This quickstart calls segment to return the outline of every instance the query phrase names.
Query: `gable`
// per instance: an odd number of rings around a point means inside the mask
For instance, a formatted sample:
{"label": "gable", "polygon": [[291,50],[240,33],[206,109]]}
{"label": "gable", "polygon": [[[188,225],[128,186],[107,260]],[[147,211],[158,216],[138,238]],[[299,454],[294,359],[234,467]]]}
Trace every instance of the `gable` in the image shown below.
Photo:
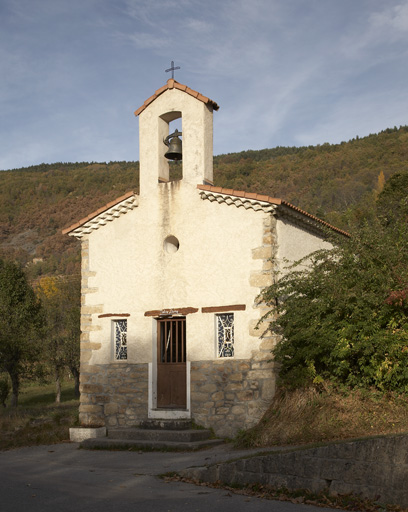
{"label": "gable", "polygon": [[[344,236],[350,236],[347,232],[338,228],[299,208],[279,198],[275,198],[265,195],[206,185],[196,185],[201,199],[220,204],[223,203],[248,210],[262,211],[266,213],[272,213],[278,217],[285,218],[309,231],[320,234],[327,228]],[[62,233],[79,238],[103,226],[138,206],[140,197],[133,192],[129,192],[109,203],[70,226],[64,229]]]}
{"label": "gable", "polygon": [[321,234],[323,230],[328,229],[348,237],[349,235],[346,231],[342,230],[295,206],[288,202],[281,199],[259,194],[206,185],[197,185],[197,188],[200,192],[202,199],[206,199],[212,202],[224,203],[247,209],[260,210],[273,213],[278,217],[284,217],[289,219],[296,224],[301,224],[304,229]]}
{"label": "gable", "polygon": [[134,192],[129,192],[124,195],[109,203],[70,226],[62,230],[62,234],[66,234],[80,238],[103,226],[138,206],[139,202],[138,197]]}
{"label": "gable", "polygon": [[176,89],[180,90],[206,104],[212,107],[212,109],[217,111],[219,108],[218,104],[207,97],[185,85],[179,83],[173,79],[169,79],[165,85],[155,91],[155,93],[146,100],[141,107],[140,107],[134,112],[135,116],[139,116],[146,108],[149,105],[162,94],[167,90]]}

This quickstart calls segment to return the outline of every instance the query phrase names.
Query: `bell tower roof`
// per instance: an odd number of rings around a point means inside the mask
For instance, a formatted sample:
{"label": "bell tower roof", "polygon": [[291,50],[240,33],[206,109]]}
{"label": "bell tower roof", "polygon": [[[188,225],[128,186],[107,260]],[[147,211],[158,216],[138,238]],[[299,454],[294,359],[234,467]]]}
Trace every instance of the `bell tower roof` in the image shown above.
{"label": "bell tower roof", "polygon": [[213,110],[218,111],[219,107],[217,103],[207,97],[185,85],[181,84],[173,79],[169,79],[165,85],[155,91],[155,93],[146,100],[141,107],[140,107],[133,113],[137,116],[142,113],[149,104],[150,104],[163,93],[167,90],[172,89],[177,89],[183,91],[206,104],[212,107]]}

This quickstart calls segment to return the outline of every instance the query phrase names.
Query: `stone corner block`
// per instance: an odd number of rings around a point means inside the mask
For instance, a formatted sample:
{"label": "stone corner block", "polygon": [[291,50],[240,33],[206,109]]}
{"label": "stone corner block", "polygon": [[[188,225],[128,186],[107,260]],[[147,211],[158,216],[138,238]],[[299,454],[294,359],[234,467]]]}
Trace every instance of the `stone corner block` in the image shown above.
{"label": "stone corner block", "polygon": [[252,258],[255,259],[260,259],[267,260],[271,258],[272,256],[272,251],[270,246],[264,246],[262,247],[258,247],[252,250]]}
{"label": "stone corner block", "polygon": [[100,313],[104,312],[103,311],[103,305],[83,305],[81,308],[81,315],[90,315]]}
{"label": "stone corner block", "polygon": [[250,276],[249,282],[250,286],[254,287],[258,287],[260,288],[270,286],[273,284],[273,277],[271,273],[265,273],[253,272]]}
{"label": "stone corner block", "polygon": [[81,442],[87,439],[97,438],[102,437],[106,437],[106,427],[98,427],[94,428],[88,427],[69,427],[70,442]]}

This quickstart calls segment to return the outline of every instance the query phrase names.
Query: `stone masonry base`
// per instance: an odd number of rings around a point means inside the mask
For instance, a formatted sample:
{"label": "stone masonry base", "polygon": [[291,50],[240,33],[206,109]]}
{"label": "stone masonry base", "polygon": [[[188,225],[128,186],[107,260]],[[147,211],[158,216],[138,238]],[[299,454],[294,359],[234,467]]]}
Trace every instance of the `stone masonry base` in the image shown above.
{"label": "stone masonry base", "polygon": [[104,426],[109,427],[138,425],[139,421],[147,418],[148,402],[148,364],[133,364],[113,363],[108,365],[86,365],[81,373],[81,395],[79,413],[79,418],[81,426]]}
{"label": "stone masonry base", "polygon": [[196,423],[208,428],[212,428],[217,436],[224,437],[232,437],[241,429],[246,429],[256,424],[260,419],[270,404],[275,392],[275,371],[273,362],[248,360],[221,359],[214,361],[191,362],[191,401],[192,415]]}
{"label": "stone masonry base", "polygon": [[[191,389],[191,416],[198,425],[213,429],[218,437],[232,437],[241,429],[246,429],[256,424],[269,406],[275,391],[275,370],[273,362],[254,360],[224,360],[192,362],[190,375]],[[114,363],[107,365],[85,365],[81,374],[80,424],[84,427],[128,427],[137,426],[142,421],[148,419],[148,364],[128,364]]]}

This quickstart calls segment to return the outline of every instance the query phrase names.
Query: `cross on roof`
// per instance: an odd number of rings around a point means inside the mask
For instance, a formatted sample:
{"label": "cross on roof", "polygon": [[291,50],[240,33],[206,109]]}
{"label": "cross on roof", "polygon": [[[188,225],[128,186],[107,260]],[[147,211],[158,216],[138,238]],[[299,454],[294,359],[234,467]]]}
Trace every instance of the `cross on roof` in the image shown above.
{"label": "cross on roof", "polygon": [[165,70],[165,72],[170,72],[171,70],[172,74],[172,79],[174,79],[174,71],[180,69],[180,67],[179,66],[175,67],[174,65],[174,61],[171,61],[171,67]]}

